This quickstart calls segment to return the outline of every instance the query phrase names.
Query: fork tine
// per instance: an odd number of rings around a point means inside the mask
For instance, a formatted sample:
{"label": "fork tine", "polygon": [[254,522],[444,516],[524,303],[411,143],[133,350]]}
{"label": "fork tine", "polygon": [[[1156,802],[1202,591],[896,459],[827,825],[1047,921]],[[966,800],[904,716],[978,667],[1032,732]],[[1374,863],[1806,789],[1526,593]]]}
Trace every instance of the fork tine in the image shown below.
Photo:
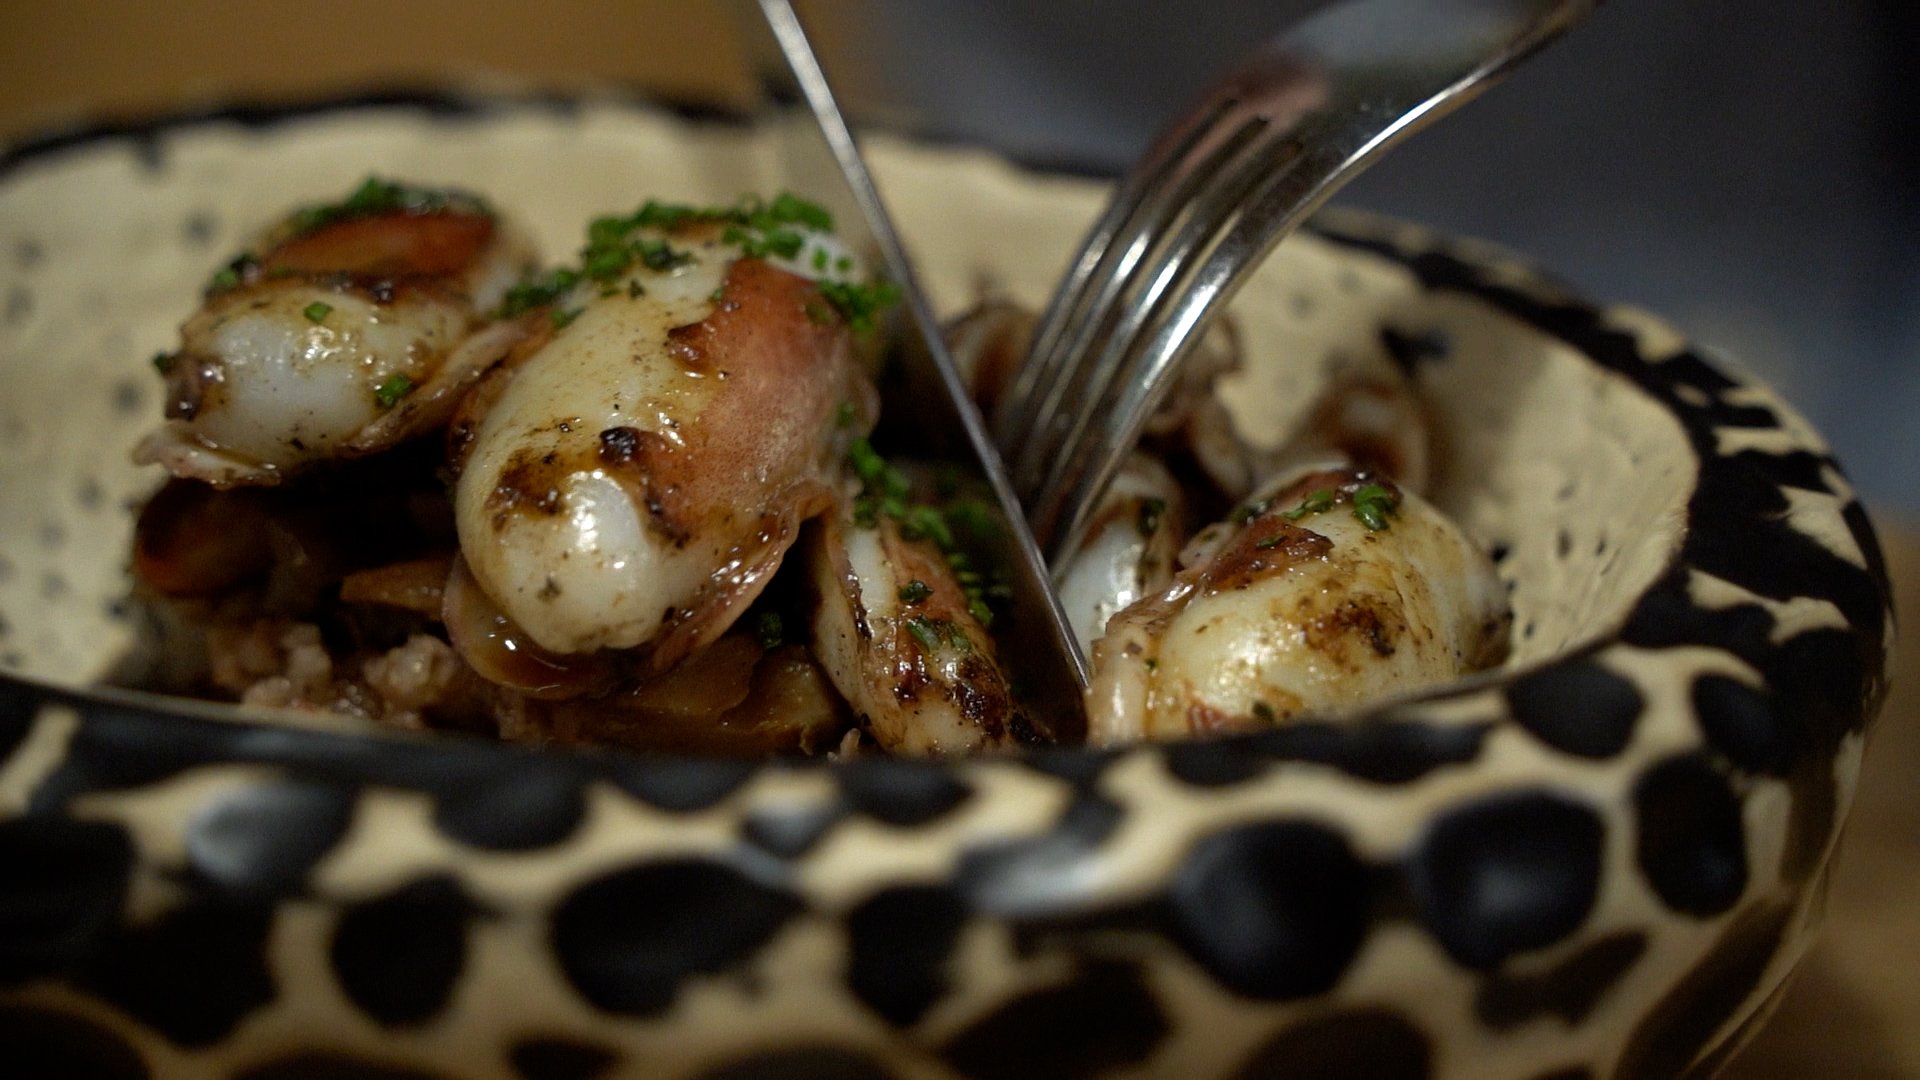
{"label": "fork tine", "polygon": [[[1004,453],[1010,450],[1044,412],[1039,400],[1056,376],[1062,351],[1061,341],[1079,324],[1090,301],[1088,284],[1113,281],[1125,278],[1124,262],[1138,254],[1140,239],[1151,234],[1135,219],[1148,195],[1161,189],[1166,177],[1213,131],[1221,116],[1235,104],[1233,97],[1222,95],[1190,114],[1174,128],[1159,138],[1120,184],[1102,215],[1090,232],[1037,325],[1034,340],[1004,400],[1011,404],[994,417],[994,434]],[[1115,242],[1122,235],[1133,238],[1128,245],[1116,251]]]}
{"label": "fork tine", "polygon": [[1068,312],[1049,352],[1032,351],[1026,366],[1034,372],[1033,387],[1022,414],[1006,434],[1015,488],[1028,497],[1039,491],[1060,447],[1066,445],[1085,425],[1084,417],[1075,417],[1075,406],[1086,397],[1088,387],[1101,385],[1113,358],[1106,345],[1128,325],[1124,314],[1136,310],[1131,303],[1143,277],[1140,267],[1150,259],[1157,265],[1165,260],[1169,236],[1176,236],[1181,222],[1191,220],[1194,208],[1207,203],[1205,192],[1258,142],[1266,121],[1257,115],[1230,129],[1217,129],[1186,158],[1170,164],[1149,191],[1140,198],[1107,251],[1107,260],[1094,271],[1101,288],[1082,292]]}
{"label": "fork tine", "polygon": [[1061,454],[1045,488],[1029,502],[1029,515],[1051,560],[1076,547],[1094,502],[1106,486],[1125,448],[1137,443],[1146,421],[1172,384],[1164,375],[1200,342],[1197,330],[1205,325],[1213,311],[1227,303],[1286,231],[1275,227],[1287,218],[1304,218],[1324,200],[1326,192],[1313,199],[1302,193],[1320,175],[1297,136],[1275,141],[1265,158],[1224,192],[1229,210],[1177,287],[1162,291],[1153,298],[1151,311],[1136,320],[1131,333],[1115,345],[1121,356],[1114,364],[1115,377],[1083,412],[1091,420],[1081,437]]}
{"label": "fork tine", "polygon": [[1035,462],[1042,477],[1024,491],[1030,519],[1044,546],[1072,522],[1058,513],[1063,500],[1053,494],[1080,484],[1090,434],[1120,426],[1137,428],[1140,422],[1114,413],[1114,409],[1151,410],[1165,394],[1166,384],[1148,385],[1141,380],[1154,378],[1165,364],[1142,370],[1142,355],[1132,346],[1156,325],[1168,303],[1186,293],[1203,256],[1238,216],[1250,194],[1277,171],[1289,169],[1298,157],[1298,141],[1275,138],[1262,120],[1242,128],[1251,137],[1235,139],[1232,157],[1209,164],[1195,190],[1173,194],[1181,210],[1150,256],[1131,276],[1136,286],[1102,311],[1098,330],[1072,364],[1075,377],[1055,414],[1056,422],[1040,430],[1041,444],[1027,448],[1022,463]]}

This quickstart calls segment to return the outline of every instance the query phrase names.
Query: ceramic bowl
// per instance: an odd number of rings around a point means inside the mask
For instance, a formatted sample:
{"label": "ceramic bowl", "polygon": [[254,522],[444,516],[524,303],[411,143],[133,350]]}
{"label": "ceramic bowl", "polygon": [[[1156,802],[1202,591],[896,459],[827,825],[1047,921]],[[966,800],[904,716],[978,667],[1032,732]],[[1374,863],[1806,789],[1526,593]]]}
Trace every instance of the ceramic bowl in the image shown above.
{"label": "ceramic bowl", "polygon": [[[1661,1076],[1713,1067],[1760,1017],[1805,946],[1884,678],[1890,623],[1887,583],[1867,518],[1826,447],[1793,410],[1642,313],[1592,305],[1503,253],[1390,222],[1330,212],[1280,251],[1236,304],[1251,361],[1228,395],[1250,429],[1283,408],[1299,371],[1347,354],[1383,352],[1411,370],[1442,433],[1433,497],[1494,552],[1516,609],[1512,658],[1502,669],[1427,693],[1222,741],[947,762],[751,763],[554,752],[400,734],[104,689],[141,637],[126,600],[130,509],[158,480],[127,457],[160,408],[147,356],[169,346],[203,279],[250,230],[290,204],[344,190],[369,171],[476,188],[528,218],[551,254],[570,252],[585,218],[656,195],[703,201],[781,186],[770,144],[750,126],[621,102],[447,98],[203,115],[14,144],[0,160],[0,1015],[0,1056],[22,1075],[309,1077]],[[871,154],[938,308],[959,310],[982,284],[1037,304],[1102,196],[1097,182],[1026,172],[979,151],[874,138]]]}

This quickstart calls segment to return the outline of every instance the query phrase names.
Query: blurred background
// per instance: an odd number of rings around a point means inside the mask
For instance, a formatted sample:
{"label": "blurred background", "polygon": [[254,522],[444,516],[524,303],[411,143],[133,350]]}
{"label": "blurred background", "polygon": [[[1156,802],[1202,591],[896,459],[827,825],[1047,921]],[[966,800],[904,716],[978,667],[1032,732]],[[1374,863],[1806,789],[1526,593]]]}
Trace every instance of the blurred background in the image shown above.
{"label": "blurred background", "polygon": [[[1593,18],[1482,100],[1394,152],[1339,200],[1511,245],[1598,298],[1647,306],[1785,391],[1829,437],[1878,515],[1909,615],[1920,602],[1920,483],[1920,136],[1920,84],[1904,72],[1920,48],[1920,3],[1907,0],[1609,0]],[[618,83],[682,100],[744,108],[753,94],[725,5],[684,0],[497,0],[367,0],[137,3],[124,0],[0,0],[0,138],[232,101],[287,102],[477,79],[561,89]],[[834,76],[860,118],[990,144],[1031,163],[1114,172],[1218,69],[1317,3],[1238,0],[823,0],[805,6]],[[1920,1007],[1911,973],[1920,966],[1920,828],[1911,773],[1920,763],[1911,678],[1888,708],[1833,893],[1830,937],[1810,959],[1776,1020],[1728,1074],[1740,1077],[1920,1076]]]}

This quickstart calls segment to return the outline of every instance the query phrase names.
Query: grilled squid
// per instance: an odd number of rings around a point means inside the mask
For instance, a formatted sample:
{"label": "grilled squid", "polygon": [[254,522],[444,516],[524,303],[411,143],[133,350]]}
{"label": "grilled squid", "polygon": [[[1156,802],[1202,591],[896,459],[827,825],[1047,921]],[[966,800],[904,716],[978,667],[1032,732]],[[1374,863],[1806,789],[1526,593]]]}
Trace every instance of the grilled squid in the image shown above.
{"label": "grilled squid", "polygon": [[1185,501],[1178,483],[1157,459],[1136,451],[1126,459],[1094,513],[1084,541],[1064,562],[1054,577],[1061,605],[1082,648],[1090,651],[1113,615],[1148,595],[1162,590],[1172,581],[1185,515]]}
{"label": "grilled squid", "polygon": [[582,273],[550,279],[543,299],[549,337],[513,364],[508,379],[480,390],[490,406],[469,425],[456,423],[456,518],[462,551],[475,583],[514,631],[552,655],[641,649],[649,671],[663,671],[720,636],[762,591],[806,521],[833,505],[833,486],[849,440],[865,428],[877,408],[848,324],[810,276],[821,268],[844,274],[850,262],[822,231],[782,229],[805,245],[784,255],[746,252],[737,229],[703,217],[645,216],[596,222]]}
{"label": "grilled squid", "polygon": [[1012,745],[1021,739],[1026,724],[1017,711],[1006,676],[996,660],[994,644],[942,554],[928,542],[906,539],[894,519],[881,515],[872,525],[857,524],[849,501],[815,527],[809,541],[808,560],[816,602],[812,631],[814,652],[833,684],[863,719],[866,733],[885,751],[912,756],[943,756]]}
{"label": "grilled squid", "polygon": [[[1230,498],[1243,499],[1270,478],[1332,457],[1350,461],[1393,479],[1402,489],[1425,493],[1429,478],[1430,439],[1428,418],[1410,378],[1383,353],[1335,354],[1318,368],[1287,371],[1288,385],[1276,392],[1236,396],[1243,410],[1254,410],[1244,427],[1226,405],[1222,387],[1216,382],[1182,421],[1188,446],[1209,477]],[[1237,346],[1215,374],[1240,368]]]}
{"label": "grilled squid", "polygon": [[1505,594],[1489,560],[1455,525],[1418,497],[1359,468],[1341,467],[1311,471],[1270,487],[1229,521],[1200,532],[1182,555],[1185,567],[1170,586],[1115,615],[1093,653],[1094,677],[1088,695],[1090,741],[1099,744],[1260,729],[1308,710],[1325,710],[1429,685],[1499,662],[1504,653],[1509,616]]}
{"label": "grilled squid", "polygon": [[476,197],[369,180],[342,203],[296,211],[213,279],[202,307],[183,324],[179,349],[156,359],[167,380],[167,423],[138,446],[136,461],[165,465],[173,474],[222,486],[276,484],[293,471],[327,459],[364,456],[441,426],[463,390],[510,346],[518,331],[510,324],[487,325],[488,316],[532,262],[532,249],[519,233]]}

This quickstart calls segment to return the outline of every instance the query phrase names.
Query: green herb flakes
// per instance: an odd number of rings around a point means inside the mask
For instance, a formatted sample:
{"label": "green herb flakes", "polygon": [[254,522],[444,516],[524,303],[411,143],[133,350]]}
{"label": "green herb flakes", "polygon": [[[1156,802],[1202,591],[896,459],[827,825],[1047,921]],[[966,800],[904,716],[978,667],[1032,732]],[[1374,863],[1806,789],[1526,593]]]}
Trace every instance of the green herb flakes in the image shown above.
{"label": "green herb flakes", "polygon": [[1388,516],[1397,513],[1399,499],[1392,490],[1378,483],[1369,483],[1356,490],[1352,497],[1354,515],[1370,530],[1379,531],[1389,527]]}
{"label": "green herb flakes", "polygon": [[414,389],[415,385],[409,377],[403,374],[396,374],[381,383],[374,391],[375,400],[382,409],[391,409]]}
{"label": "green herb flakes", "polygon": [[330,313],[334,310],[332,306],[324,302],[316,301],[304,307],[302,314],[309,321],[317,324],[323,322]]}
{"label": "green herb flakes", "polygon": [[368,175],[350,194],[338,202],[307,207],[295,212],[286,222],[297,237],[341,221],[396,212],[420,214],[452,210],[493,216],[494,210],[481,198],[464,192],[413,186]]}
{"label": "green herb flakes", "polygon": [[[850,440],[846,464],[863,485],[852,506],[853,523],[860,528],[877,528],[883,517],[894,521],[903,540],[928,541],[938,548],[964,594],[970,614],[984,626],[990,626],[994,613],[990,602],[1011,600],[1012,588],[1001,573],[984,574],[974,568],[961,542],[963,536],[974,543],[997,535],[998,525],[991,511],[973,499],[958,499],[946,508],[910,501],[911,485],[905,473],[885,461],[862,436]],[[916,582],[901,591],[901,600],[912,604],[907,592]]]}
{"label": "green herb flakes", "polygon": [[923,616],[913,616],[906,620],[907,629],[923,647],[930,651],[938,650],[943,644],[963,651],[971,649],[971,642],[960,628],[950,621],[930,618]]}
{"label": "green herb flakes", "polygon": [[241,285],[258,267],[258,262],[252,255],[243,254],[236,257],[211,277],[204,291],[208,297],[233,289]]}
{"label": "green herb flakes", "polygon": [[900,290],[892,282],[878,281],[865,285],[846,282],[823,281],[817,284],[820,293],[841,315],[849,327],[857,333],[868,332],[876,326],[876,316],[900,300]]}
{"label": "green herb flakes", "polygon": [[906,510],[901,523],[901,535],[910,540],[930,539],[944,551],[954,546],[954,537],[941,512],[935,507],[924,505],[914,505]]}
{"label": "green herb flakes", "polygon": [[1282,516],[1291,521],[1297,521],[1310,514],[1323,512],[1331,508],[1335,502],[1335,493],[1328,489],[1317,489],[1309,494],[1298,506],[1284,512]]}
{"label": "green herb flakes", "polygon": [[931,651],[939,648],[940,638],[935,621],[922,616],[913,616],[906,621],[907,628],[923,647]]}
{"label": "green herb flakes", "polygon": [[873,485],[888,467],[885,461],[872,447],[867,438],[856,438],[849,444],[847,456],[849,463],[857,477],[865,484]]}
{"label": "green herb flakes", "polygon": [[770,650],[777,648],[785,642],[784,626],[781,614],[776,611],[763,611],[758,614],[755,624],[756,638],[763,649]]}
{"label": "green herb flakes", "polygon": [[1234,524],[1245,525],[1267,512],[1271,505],[1270,500],[1259,500],[1241,505],[1232,513],[1232,520]]}
{"label": "green herb flakes", "polygon": [[509,289],[498,312],[500,318],[511,318],[552,303],[575,286],[582,278],[578,272],[566,268],[537,275]]}
{"label": "green herb flakes", "polygon": [[1139,534],[1143,537],[1151,537],[1159,526],[1167,510],[1167,500],[1155,497],[1150,497],[1142,500],[1139,506],[1136,524]]}
{"label": "green herb flakes", "polygon": [[983,628],[990,628],[993,621],[993,613],[983,597],[975,597],[968,600],[968,612],[980,623]]}

